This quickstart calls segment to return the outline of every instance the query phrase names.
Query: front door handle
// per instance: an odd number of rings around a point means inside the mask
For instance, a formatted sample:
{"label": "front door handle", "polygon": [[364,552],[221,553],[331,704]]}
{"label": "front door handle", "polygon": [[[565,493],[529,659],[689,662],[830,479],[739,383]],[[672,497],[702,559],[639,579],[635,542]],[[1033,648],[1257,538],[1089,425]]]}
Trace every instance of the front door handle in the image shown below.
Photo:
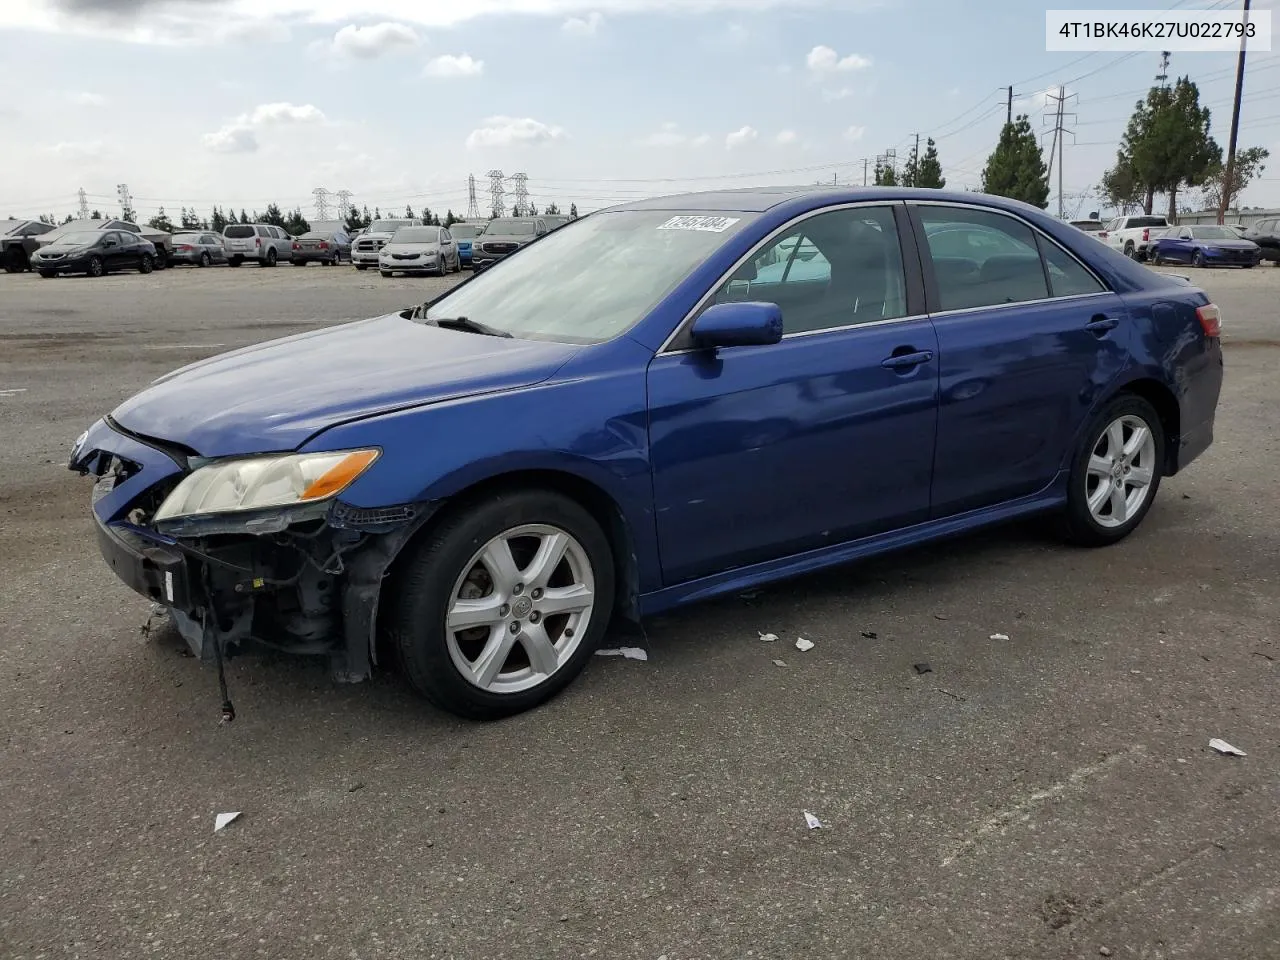
{"label": "front door handle", "polygon": [[1091,322],[1087,323],[1085,328],[1091,332],[1100,335],[1115,329],[1119,325],[1119,320],[1115,318],[1100,315],[1093,318]]}
{"label": "front door handle", "polygon": [[889,369],[902,370],[913,368],[930,361],[933,357],[933,352],[928,350],[903,353],[896,353],[882,361],[882,366]]}

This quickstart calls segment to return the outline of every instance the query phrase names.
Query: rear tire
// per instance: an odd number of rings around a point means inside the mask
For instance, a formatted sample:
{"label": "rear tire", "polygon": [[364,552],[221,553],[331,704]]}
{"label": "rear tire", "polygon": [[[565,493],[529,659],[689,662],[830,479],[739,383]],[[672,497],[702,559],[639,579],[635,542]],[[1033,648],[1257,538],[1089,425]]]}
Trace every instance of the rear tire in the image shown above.
{"label": "rear tire", "polygon": [[206,268],[211,265],[211,255],[207,252],[203,252],[200,257],[199,262],[199,267]]}
{"label": "rear tire", "polygon": [[1136,248],[1132,241],[1129,241],[1124,244],[1124,249],[1123,251],[1125,256],[1136,260],[1137,258]]}
{"label": "rear tire", "polygon": [[[614,601],[614,560],[609,540],[594,518],[576,502],[550,491],[522,490],[494,494],[448,517],[407,555],[388,606],[391,639],[411,686],[437,707],[470,719],[491,720],[526,711],[556,696],[582,671],[607,631]],[[467,600],[482,601],[487,597],[504,600],[504,605],[484,627],[449,631],[446,619]],[[463,671],[468,664],[477,669],[487,645],[483,629],[490,629],[490,642],[502,637],[509,621],[519,628],[509,639],[511,651],[496,666],[487,686]],[[512,588],[478,559],[498,543],[512,562],[511,577],[529,581]],[[538,613],[553,591],[580,593],[582,605],[575,614]],[[566,545],[562,560],[539,576],[536,558],[557,537]],[[527,650],[544,653],[540,670]],[[549,639],[554,648],[534,642]]]}
{"label": "rear tire", "polygon": [[8,251],[4,259],[4,268],[7,273],[14,274],[25,272],[29,269],[29,260],[25,250],[20,247],[14,247]]}
{"label": "rear tire", "polygon": [[156,254],[153,259],[153,269],[157,270],[162,270],[166,268],[168,264],[168,256],[165,250],[162,246],[157,246]]}
{"label": "rear tire", "polygon": [[1191,263],[1194,267],[1200,268],[1204,268],[1205,264],[1204,258],[1202,252],[1199,250],[1194,251]]}
{"label": "rear tire", "polygon": [[277,265],[277,255],[274,247],[268,249],[267,253],[264,259],[259,261],[261,266],[273,268]]}
{"label": "rear tire", "polygon": [[[1163,426],[1156,409],[1147,401],[1137,395],[1124,393],[1111,400],[1092,420],[1072,463],[1069,479],[1068,502],[1060,522],[1062,535],[1069,541],[1084,546],[1106,546],[1117,542],[1132,533],[1144,519],[1157,495],[1163,472],[1166,443]],[[1146,440],[1139,435],[1139,429],[1147,430]]]}

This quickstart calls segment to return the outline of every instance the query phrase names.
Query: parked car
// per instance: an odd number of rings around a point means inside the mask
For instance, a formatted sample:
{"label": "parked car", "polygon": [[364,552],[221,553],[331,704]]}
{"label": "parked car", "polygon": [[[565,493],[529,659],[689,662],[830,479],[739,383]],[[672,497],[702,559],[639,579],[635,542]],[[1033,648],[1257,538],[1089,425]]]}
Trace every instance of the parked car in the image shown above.
{"label": "parked car", "polygon": [[476,270],[484,269],[546,234],[548,230],[542,218],[496,218],[487,223],[482,237],[473,243],[472,263]]}
{"label": "parked car", "polygon": [[169,265],[185,264],[206,267],[216,264],[226,264],[227,258],[222,240],[216,233],[205,231],[177,233],[172,238],[172,249],[169,255]]}
{"label": "parked car", "polygon": [[[461,715],[490,719],[530,708],[558,693],[584,668],[612,623],[1033,514],[1052,515],[1070,541],[1097,546],[1118,542],[1141,524],[1164,478],[1184,469],[1210,446],[1223,373],[1219,309],[1188,280],[1146,269],[1030,205],[973,193],[898,189],[762,188],[641,200],[601,212],[543,238],[422,306],[210,357],[161,378],[90,427],[73,445],[69,467],[97,478],[91,504],[101,552],[124,583],[170,610],[177,630],[207,663],[263,637],[276,647],[329,654],[340,678],[368,677],[379,636],[424,696]],[[760,272],[813,246],[803,279]]]}
{"label": "parked car", "polygon": [[473,243],[484,231],[484,223],[464,223],[458,222],[449,227],[450,232],[457,244],[461,267],[469,268],[472,266],[473,248]]}
{"label": "parked car", "polygon": [[7,273],[21,273],[29,268],[31,255],[38,249],[39,243],[37,238],[54,230],[55,226],[36,220],[24,220],[10,219],[0,221],[0,261]]}
{"label": "parked car", "polygon": [[1270,261],[1274,264],[1280,264],[1280,218],[1271,218],[1255,223],[1247,233],[1247,238],[1259,246],[1261,259]]}
{"label": "parked car", "polygon": [[154,244],[137,234],[127,231],[90,230],[63,234],[49,244],[38,249],[31,257],[32,268],[43,278],[51,278],[63,273],[82,273],[99,278],[109,272],[126,269],[135,269],[144,274],[152,272],[158,260],[158,251]]}
{"label": "parked car", "polygon": [[1097,234],[1097,238],[1126,256],[1136,260],[1145,259],[1148,246],[1151,240],[1160,236],[1169,226],[1167,218],[1161,215],[1133,215],[1118,217],[1109,222],[1104,230]]}
{"label": "parked car", "polygon": [[386,219],[373,221],[353,244],[351,259],[357,270],[365,270],[372,266],[378,266],[380,250],[401,227],[422,225],[420,219]]}
{"label": "parked car", "polygon": [[1236,232],[1225,226],[1213,225],[1192,225],[1172,228],[1151,243],[1148,254],[1152,263],[1187,263],[1199,267],[1211,265],[1232,265],[1251,268],[1260,261],[1260,246],[1254,242],[1240,238]]}
{"label": "parked car", "polygon": [[1103,231],[1105,225],[1099,219],[1078,219],[1069,221],[1071,225],[1084,232],[1096,235]]}
{"label": "parked car", "polygon": [[407,226],[399,229],[379,252],[379,269],[382,277],[390,277],[396,273],[413,273],[434,272],[443,277],[452,271],[461,271],[461,265],[457,246],[448,230],[434,226]]}
{"label": "parked car", "polygon": [[570,219],[567,215],[557,214],[542,214],[538,216],[544,223],[549,232],[560,228],[569,223]]}
{"label": "parked car", "polygon": [[252,224],[228,224],[223,231],[223,244],[231,267],[240,267],[245,261],[253,260],[263,267],[274,267],[282,260],[290,260],[293,240],[284,229],[270,224],[256,223]]}
{"label": "parked car", "polygon": [[303,234],[293,240],[291,250],[291,258],[294,265],[303,266],[310,262],[319,262],[324,265],[339,265],[344,257],[350,260],[351,248],[351,241],[345,232],[340,230],[312,231]]}
{"label": "parked car", "polygon": [[90,231],[126,231],[142,237],[155,247],[153,269],[161,270],[167,265],[168,252],[173,244],[170,233],[152,227],[142,226],[132,222],[116,219],[81,219],[69,221],[40,236],[38,241],[41,246],[55,242],[65,235]]}

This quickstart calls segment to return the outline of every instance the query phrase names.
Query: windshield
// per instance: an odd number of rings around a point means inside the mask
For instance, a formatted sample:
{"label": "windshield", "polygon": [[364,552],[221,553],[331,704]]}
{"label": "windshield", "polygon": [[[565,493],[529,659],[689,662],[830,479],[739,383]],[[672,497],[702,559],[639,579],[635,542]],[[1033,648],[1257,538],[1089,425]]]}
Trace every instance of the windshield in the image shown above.
{"label": "windshield", "polygon": [[253,226],[249,225],[236,225],[226,227],[224,231],[224,236],[233,239],[241,239],[255,236],[255,230]]}
{"label": "windshield", "polygon": [[534,221],[510,219],[496,219],[489,222],[485,230],[486,235],[497,236],[509,236],[532,235],[536,232]]}
{"label": "windshield", "polygon": [[1190,230],[1193,238],[1201,240],[1234,240],[1239,238],[1237,234],[1225,227],[1219,226],[1205,226],[1201,227],[1195,227]]}
{"label": "windshield", "polygon": [[75,232],[58,237],[50,246],[73,246],[94,245],[103,234],[95,232]]}
{"label": "windshield", "polygon": [[438,243],[438,229],[434,227],[403,227],[396,231],[392,239],[393,243]]}
{"label": "windshield", "polygon": [[449,228],[451,234],[457,239],[473,239],[480,234],[482,228],[474,224],[468,224],[456,223]]}
{"label": "windshield", "polygon": [[10,220],[6,221],[0,221],[0,235],[8,235],[13,233],[26,224],[27,221],[21,221]]}
{"label": "windshield", "polygon": [[675,215],[670,211],[620,211],[595,214],[569,230],[552,232],[458,287],[427,309],[427,320],[467,318],[521,338],[595,344],[615,337],[638,322],[705,259],[757,216],[736,211],[724,216]]}
{"label": "windshield", "polygon": [[374,233],[394,233],[401,227],[414,225],[415,221],[403,219],[397,220],[374,220],[367,229],[367,232]]}

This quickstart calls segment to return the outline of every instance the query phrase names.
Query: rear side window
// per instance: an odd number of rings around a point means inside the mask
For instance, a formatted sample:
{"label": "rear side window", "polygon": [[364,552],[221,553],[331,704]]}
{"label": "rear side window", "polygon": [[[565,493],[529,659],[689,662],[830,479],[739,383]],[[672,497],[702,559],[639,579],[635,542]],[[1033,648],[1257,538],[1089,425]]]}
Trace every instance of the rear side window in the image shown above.
{"label": "rear side window", "polygon": [[235,225],[226,227],[224,231],[224,236],[233,239],[242,239],[249,238],[254,236],[254,227],[247,225]]}
{"label": "rear side window", "polygon": [[1041,247],[1049,274],[1052,296],[1057,297],[1075,296],[1105,292],[1104,288],[1093,275],[1076,260],[1061,248],[1050,242],[1042,240]]}
{"label": "rear side window", "polygon": [[919,207],[935,274],[941,310],[953,310],[1045,299],[1049,296],[1044,270],[1033,232],[1027,225],[1008,217],[983,211],[957,208]]}
{"label": "rear side window", "polygon": [[1145,217],[1139,216],[1128,218],[1127,225],[1128,228],[1168,227],[1168,224],[1164,217],[1147,216]]}

